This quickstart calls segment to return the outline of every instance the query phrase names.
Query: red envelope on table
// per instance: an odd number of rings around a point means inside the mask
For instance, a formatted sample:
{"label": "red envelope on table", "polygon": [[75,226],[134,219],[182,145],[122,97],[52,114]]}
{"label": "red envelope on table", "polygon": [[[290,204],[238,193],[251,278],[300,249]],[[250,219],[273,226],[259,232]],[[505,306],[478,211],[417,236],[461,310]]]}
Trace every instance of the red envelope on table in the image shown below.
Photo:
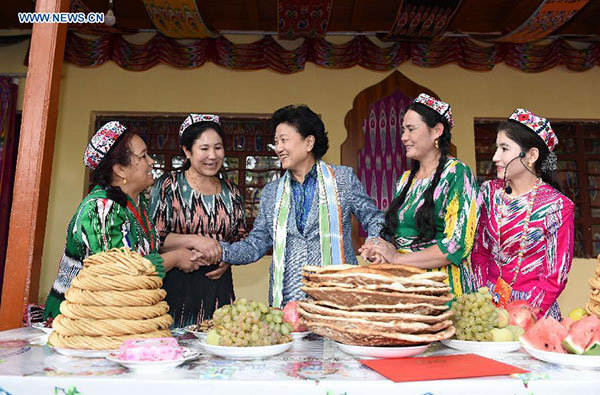
{"label": "red envelope on table", "polygon": [[372,369],[391,380],[395,382],[436,380],[507,375],[518,373],[528,373],[528,371],[474,354],[463,354],[459,355],[437,356],[370,360],[359,360],[362,364]]}

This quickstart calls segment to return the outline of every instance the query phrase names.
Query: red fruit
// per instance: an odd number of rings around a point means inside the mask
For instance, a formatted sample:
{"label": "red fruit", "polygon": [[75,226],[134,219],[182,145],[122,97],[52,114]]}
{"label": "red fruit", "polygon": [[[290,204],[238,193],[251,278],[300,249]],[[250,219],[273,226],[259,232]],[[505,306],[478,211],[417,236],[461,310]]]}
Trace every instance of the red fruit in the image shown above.
{"label": "red fruit", "polygon": [[568,332],[568,336],[563,341],[563,347],[571,353],[576,354],[583,354],[587,349],[589,344],[591,343],[600,324],[600,320],[594,315],[589,315],[579,320],[572,325]]}
{"label": "red fruit", "polygon": [[553,318],[547,317],[548,318],[543,318],[536,322],[520,339],[522,343],[529,347],[544,351],[556,352],[561,353],[566,353],[562,346],[562,342],[567,335],[567,329],[561,324]]}
{"label": "red fruit", "polygon": [[528,302],[519,300],[509,303],[506,309],[509,314],[509,325],[513,325],[518,326],[522,328],[526,331],[537,321],[537,315],[538,309],[533,309]]}
{"label": "red fruit", "polygon": [[561,323],[568,331],[572,325],[573,325],[575,321],[573,321],[570,317],[566,316],[568,317],[563,317]]}
{"label": "red fruit", "polygon": [[283,309],[283,318],[284,322],[290,323],[292,326],[292,332],[302,332],[308,330],[305,326],[300,323],[300,319],[298,311],[298,303],[295,301],[289,301]]}

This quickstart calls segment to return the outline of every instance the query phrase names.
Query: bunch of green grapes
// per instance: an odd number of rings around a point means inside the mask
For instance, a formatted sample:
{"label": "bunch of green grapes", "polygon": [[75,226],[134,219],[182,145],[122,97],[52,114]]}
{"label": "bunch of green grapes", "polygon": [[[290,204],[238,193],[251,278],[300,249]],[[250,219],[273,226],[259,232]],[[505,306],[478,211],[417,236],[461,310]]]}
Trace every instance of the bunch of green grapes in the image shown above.
{"label": "bunch of green grapes", "polygon": [[262,346],[286,343],[291,341],[290,333],[292,329],[291,324],[283,322],[283,312],[279,309],[271,308],[264,304],[254,301],[248,301],[242,298],[230,305],[223,306],[215,311],[212,319],[215,333],[209,335],[211,342],[207,338],[207,342],[224,346]]}
{"label": "bunch of green grapes", "polygon": [[458,298],[452,305],[451,309],[454,313],[452,320],[456,330],[456,338],[459,340],[482,341],[492,341],[492,334],[491,330],[498,324],[498,314],[492,302],[492,298],[488,288],[484,287],[478,290],[478,292],[470,294],[464,294]]}

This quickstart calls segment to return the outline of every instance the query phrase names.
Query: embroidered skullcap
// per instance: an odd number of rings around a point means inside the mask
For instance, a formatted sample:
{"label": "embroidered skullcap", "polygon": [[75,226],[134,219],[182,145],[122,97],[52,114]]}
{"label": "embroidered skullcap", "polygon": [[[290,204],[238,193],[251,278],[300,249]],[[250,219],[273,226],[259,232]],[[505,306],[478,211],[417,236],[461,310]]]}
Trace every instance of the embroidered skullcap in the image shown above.
{"label": "embroidered skullcap", "polygon": [[95,170],[120,136],[126,131],[125,127],[117,121],[111,121],[102,126],[94,135],[88,144],[83,156],[84,165],[91,169]]}
{"label": "embroidered skullcap", "polygon": [[454,125],[451,109],[450,105],[443,101],[434,98],[422,92],[413,102],[425,105],[444,117],[448,123],[450,129],[452,129]]}
{"label": "embroidered skullcap", "polygon": [[558,139],[555,133],[552,129],[550,123],[546,118],[540,117],[525,109],[518,108],[510,115],[509,119],[520,123],[538,135],[544,142],[551,152],[558,143]]}
{"label": "embroidered skullcap", "polygon": [[185,119],[180,128],[179,133],[179,138],[181,138],[185,130],[192,125],[196,123],[209,121],[214,122],[220,125],[220,120],[218,116],[213,114],[189,114]]}

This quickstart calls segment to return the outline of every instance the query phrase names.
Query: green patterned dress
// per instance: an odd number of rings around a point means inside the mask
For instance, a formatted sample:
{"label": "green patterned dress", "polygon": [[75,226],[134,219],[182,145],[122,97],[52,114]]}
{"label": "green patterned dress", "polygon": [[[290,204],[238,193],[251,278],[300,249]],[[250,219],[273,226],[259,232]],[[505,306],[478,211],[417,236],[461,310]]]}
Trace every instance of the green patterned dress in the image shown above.
{"label": "green patterned dress", "polygon": [[119,247],[127,247],[143,255],[153,263],[159,276],[164,278],[165,274],[162,257],[158,254],[159,240],[156,230],[148,215],[148,204],[146,198],[141,193],[139,199],[139,206],[136,211],[133,201],[128,196],[128,206],[124,207],[107,197],[107,191],[97,185],[89,195],[85,197],[68,225],[65,249],[59,267],[57,277],[47,298],[44,314],[45,318],[57,316],[60,312],[59,308],[73,279],[83,267],[83,260],[93,254]]}
{"label": "green patterned dress", "polygon": [[[474,282],[474,278],[471,266],[467,259],[472,247],[477,223],[478,210],[477,201],[478,188],[474,177],[469,167],[457,159],[451,158],[446,163],[439,182],[434,192],[434,209],[436,233],[434,239],[413,246],[413,241],[417,238],[418,232],[415,222],[415,214],[423,203],[423,196],[434,178],[414,179],[404,202],[398,211],[399,223],[395,233],[395,244],[399,252],[406,253],[422,250],[436,244],[447,257],[451,264],[435,269],[428,269],[448,273],[448,283],[456,297],[471,292]],[[397,182],[396,197],[400,194],[408,180],[410,171],[406,171]]]}

